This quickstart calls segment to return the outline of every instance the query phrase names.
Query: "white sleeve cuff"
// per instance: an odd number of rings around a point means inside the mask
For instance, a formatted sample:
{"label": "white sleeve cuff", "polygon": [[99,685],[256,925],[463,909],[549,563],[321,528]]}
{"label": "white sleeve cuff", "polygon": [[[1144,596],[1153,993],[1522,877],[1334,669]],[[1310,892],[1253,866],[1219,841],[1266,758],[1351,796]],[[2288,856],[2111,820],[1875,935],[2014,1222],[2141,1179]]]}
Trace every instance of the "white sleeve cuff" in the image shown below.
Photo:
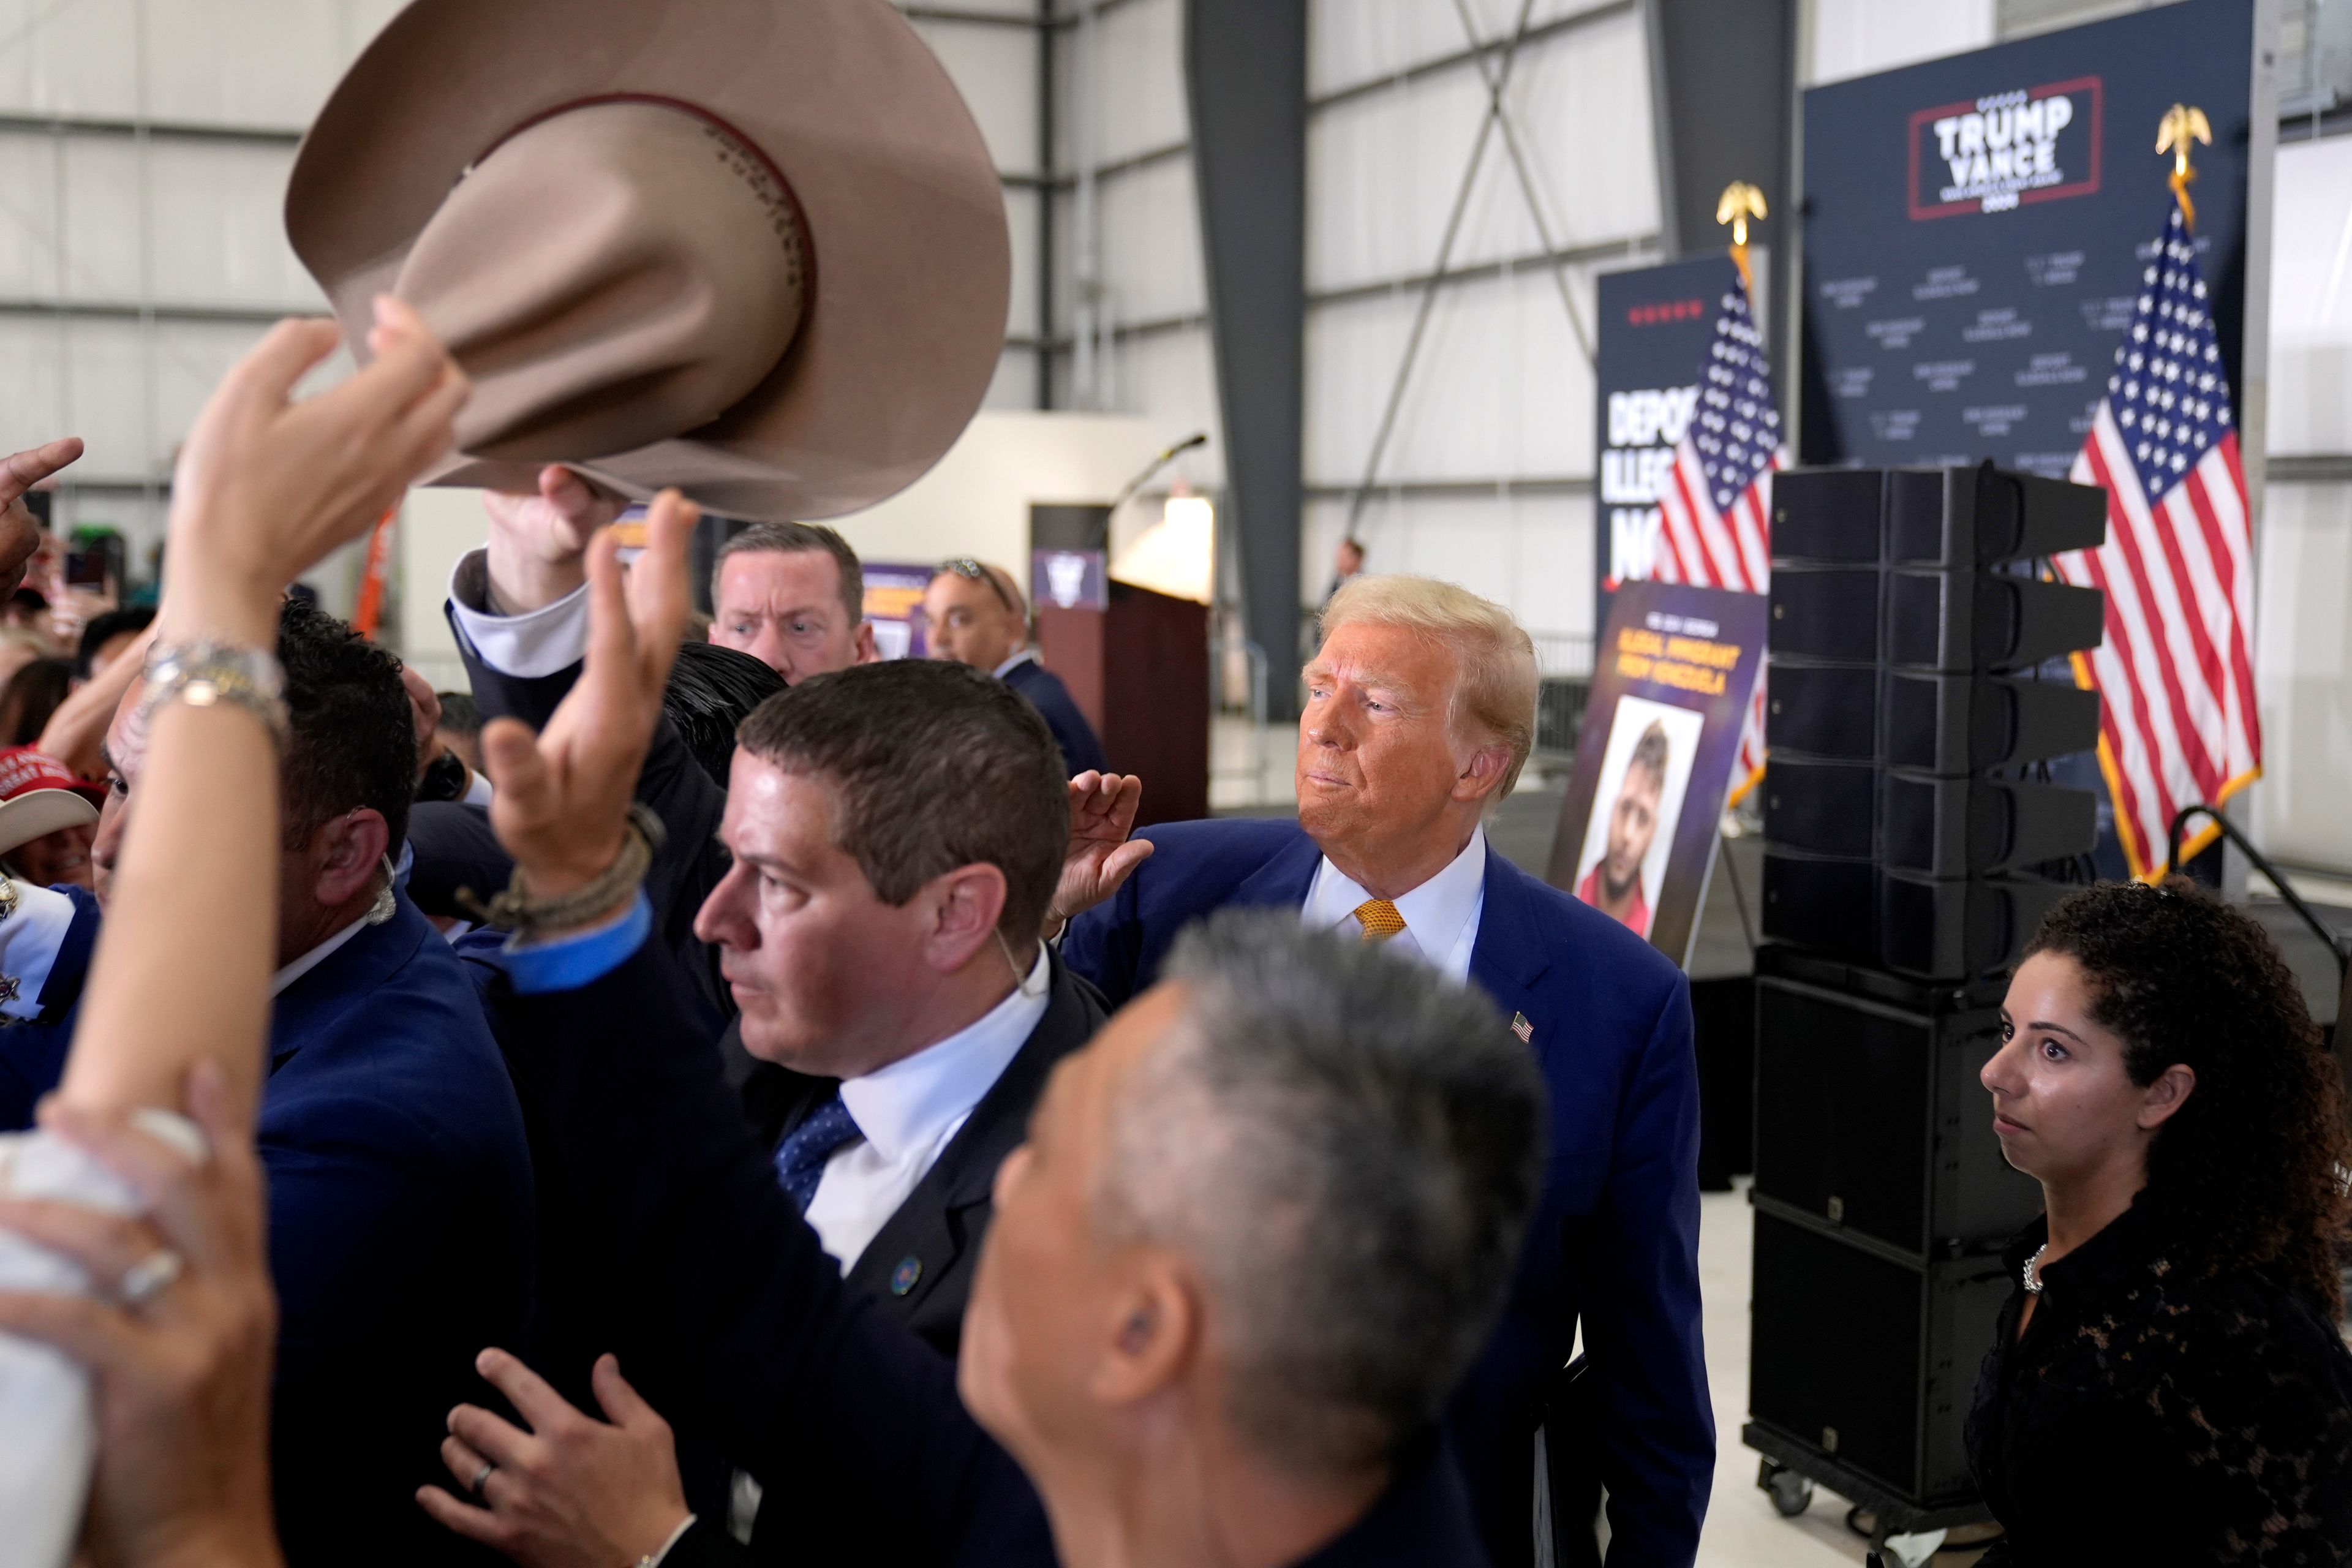
{"label": "white sleeve cuff", "polygon": [[656,1551],[640,1559],[637,1568],[658,1568],[684,1534],[697,1522],[698,1516],[690,1512],[674,1529],[668,1537]]}
{"label": "white sleeve cuff", "polygon": [[15,912],[0,921],[0,1016],[23,1022],[37,1019],[42,1012],[42,995],[73,921],[75,907],[71,898],[53,889],[16,881],[18,903]]}
{"label": "white sleeve cuff", "polygon": [[478,548],[461,558],[453,573],[449,599],[459,627],[483,662],[504,675],[526,679],[554,675],[583,660],[589,637],[588,597],[585,585],[541,608],[514,616],[490,614],[486,552]]}

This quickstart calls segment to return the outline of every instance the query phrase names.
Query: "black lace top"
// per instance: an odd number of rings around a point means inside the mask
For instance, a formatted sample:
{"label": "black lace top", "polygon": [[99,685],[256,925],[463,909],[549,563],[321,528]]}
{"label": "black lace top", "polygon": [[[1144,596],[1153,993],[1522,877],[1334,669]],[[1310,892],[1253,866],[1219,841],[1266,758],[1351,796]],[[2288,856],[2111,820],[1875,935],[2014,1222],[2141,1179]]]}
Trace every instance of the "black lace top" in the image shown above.
{"label": "black lace top", "polygon": [[[2004,1309],[1966,1427],[1971,1469],[2007,1540],[1982,1561],[2019,1568],[2077,1568],[2089,1563],[2316,1565],[2352,1563],[2352,1352],[2314,1305],[2260,1268],[2195,1279],[2169,1259],[2161,1210],[2147,1199],[2041,1275],[2045,1289],[2022,1342],[2016,1330],[2026,1296],[2021,1282]],[[2046,1238],[2040,1219],[2010,1245],[2012,1275]]]}

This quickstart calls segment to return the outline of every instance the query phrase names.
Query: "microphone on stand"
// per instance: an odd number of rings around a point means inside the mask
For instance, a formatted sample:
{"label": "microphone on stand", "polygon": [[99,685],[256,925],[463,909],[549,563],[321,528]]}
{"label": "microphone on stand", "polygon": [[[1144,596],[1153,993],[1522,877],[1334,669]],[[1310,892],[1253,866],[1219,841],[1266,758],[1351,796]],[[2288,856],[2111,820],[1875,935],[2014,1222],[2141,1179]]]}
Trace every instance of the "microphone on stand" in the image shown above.
{"label": "microphone on stand", "polygon": [[1210,438],[1206,432],[1197,432],[1158,453],[1141,472],[1124,487],[1108,508],[1113,513],[1139,490],[1141,487],[1181,454],[1192,448],[1206,445]]}

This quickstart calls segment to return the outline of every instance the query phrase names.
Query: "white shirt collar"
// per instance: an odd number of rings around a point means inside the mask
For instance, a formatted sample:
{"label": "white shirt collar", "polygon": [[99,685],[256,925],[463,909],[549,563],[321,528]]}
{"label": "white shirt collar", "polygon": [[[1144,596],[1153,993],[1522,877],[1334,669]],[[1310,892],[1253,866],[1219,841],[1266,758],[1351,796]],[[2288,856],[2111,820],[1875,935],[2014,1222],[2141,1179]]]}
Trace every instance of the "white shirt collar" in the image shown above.
{"label": "white shirt collar", "polygon": [[[1481,826],[1453,861],[1417,887],[1392,900],[1406,927],[1391,943],[1458,977],[1467,973],[1468,949],[1475,945],[1476,916],[1482,911],[1486,844]],[[1325,856],[1319,865],[1302,910],[1302,922],[1310,929],[1329,929],[1353,921],[1355,910],[1373,895],[1344,874]]]}
{"label": "white shirt collar", "polygon": [[1000,679],[1003,678],[1013,669],[1024,663],[1033,661],[1035,656],[1033,649],[1025,647],[1018,650],[996,668],[992,673]]}
{"label": "white shirt collar", "polygon": [[911,1149],[940,1146],[951,1127],[961,1123],[1016,1056],[1045,1015],[1050,1001],[1050,970],[1044,944],[1024,981],[987,1014],[958,1032],[883,1068],[840,1083],[841,1099],[867,1142],[887,1160],[896,1162]]}
{"label": "white shirt collar", "polygon": [[278,971],[272,979],[272,997],[281,994],[291,985],[328,959],[354,938],[368,922],[368,916],[364,914]]}

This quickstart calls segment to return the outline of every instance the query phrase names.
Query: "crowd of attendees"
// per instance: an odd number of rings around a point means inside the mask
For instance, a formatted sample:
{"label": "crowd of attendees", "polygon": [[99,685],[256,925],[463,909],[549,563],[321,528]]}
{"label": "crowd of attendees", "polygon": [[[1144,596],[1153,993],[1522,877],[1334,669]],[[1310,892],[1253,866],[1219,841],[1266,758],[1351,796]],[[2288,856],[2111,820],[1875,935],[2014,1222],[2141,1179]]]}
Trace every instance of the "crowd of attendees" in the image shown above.
{"label": "crowd of attendees", "polygon": [[[1698,1089],[1686,984],[1647,942],[1496,854],[1483,826],[1532,750],[1536,657],[1509,612],[1444,582],[1341,569],[1303,677],[1296,817],[1133,826],[1146,781],[1122,774],[1034,650],[1020,583],[1000,565],[949,560],[923,595],[934,658],[877,660],[855,550],[829,528],[762,523],[718,552],[707,640],[688,638],[690,503],[664,491],[624,568],[612,495],[556,467],[529,493],[498,493],[447,593],[469,689],[440,692],[285,584],[367,525],[447,447],[467,382],[411,310],[384,300],[363,371],[307,402],[290,388],[337,341],[326,324],[287,323],[228,374],[183,452],[170,524],[173,576],[152,622],[93,616],[51,701],[37,653],[7,686],[0,802],[0,1125],[28,1130],[0,1147],[0,1393],[25,1423],[0,1509],[30,1560],[147,1568],[512,1561],[595,1568],[734,1563],[1532,1564],[1538,1549],[1538,1428],[1578,1422],[1607,1500],[1611,1563],[1691,1563],[1717,1465],[1696,1269]],[[1985,1073],[2005,1147],[2050,1194],[1969,1430],[2016,1563],[2095,1561],[2100,1487],[2164,1497],[2140,1561],[2339,1562],[2352,1552],[2352,1361],[2335,1328],[2348,1137],[2336,1071],[2259,928],[2189,888],[2097,889],[2061,906],[2011,988],[2012,1036]],[[79,454],[70,441],[15,458],[0,485],[19,492]],[[36,543],[0,519],[0,572],[23,570]]]}

